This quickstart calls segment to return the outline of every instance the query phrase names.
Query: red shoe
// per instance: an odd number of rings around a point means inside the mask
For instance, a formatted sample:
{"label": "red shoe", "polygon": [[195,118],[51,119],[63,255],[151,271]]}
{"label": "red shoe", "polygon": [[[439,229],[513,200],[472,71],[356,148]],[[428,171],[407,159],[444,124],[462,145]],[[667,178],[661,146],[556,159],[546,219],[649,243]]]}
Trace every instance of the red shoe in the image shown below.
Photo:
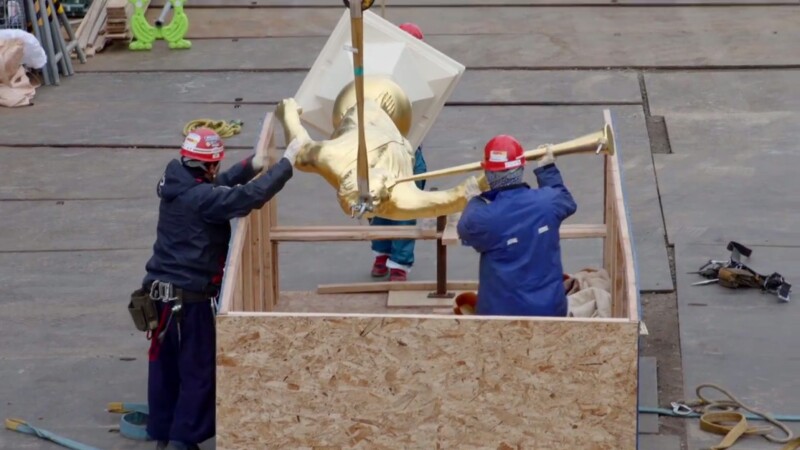
{"label": "red shoe", "polygon": [[405,270],[399,269],[394,269],[394,268],[390,270],[390,281],[395,282],[402,282],[407,281],[407,273]]}
{"label": "red shoe", "polygon": [[382,277],[386,276],[389,272],[387,265],[388,255],[382,255],[376,257],[373,265],[371,273],[372,277]]}

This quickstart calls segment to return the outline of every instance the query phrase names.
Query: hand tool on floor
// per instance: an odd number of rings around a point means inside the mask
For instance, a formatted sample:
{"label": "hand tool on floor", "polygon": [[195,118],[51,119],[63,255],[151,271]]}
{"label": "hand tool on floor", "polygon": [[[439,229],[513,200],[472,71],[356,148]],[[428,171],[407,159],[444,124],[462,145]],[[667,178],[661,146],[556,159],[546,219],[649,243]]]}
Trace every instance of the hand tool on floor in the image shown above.
{"label": "hand tool on floor", "polygon": [[791,285],[778,272],[767,276],[759,274],[740,261],[742,256],[749,257],[752,253],[751,249],[735,241],[730,241],[726,249],[732,253],[728,261],[710,260],[695,272],[689,272],[689,274],[697,274],[709,280],[691,284],[697,286],[717,283],[724,287],[733,289],[742,288],[759,288],[763,291],[774,294],[783,302],[790,302]]}
{"label": "hand tool on floor", "polygon": [[372,211],[372,199],[369,187],[369,169],[366,145],[364,115],[364,44],[363,21],[363,12],[372,6],[375,0],[364,0],[360,2],[351,2],[347,0],[343,0],[345,5],[349,8],[351,20],[351,35],[353,58],[353,66],[355,82],[357,105],[358,129],[359,136],[357,166],[357,180],[359,195],[359,202],[354,208],[352,216],[361,218],[365,212]]}

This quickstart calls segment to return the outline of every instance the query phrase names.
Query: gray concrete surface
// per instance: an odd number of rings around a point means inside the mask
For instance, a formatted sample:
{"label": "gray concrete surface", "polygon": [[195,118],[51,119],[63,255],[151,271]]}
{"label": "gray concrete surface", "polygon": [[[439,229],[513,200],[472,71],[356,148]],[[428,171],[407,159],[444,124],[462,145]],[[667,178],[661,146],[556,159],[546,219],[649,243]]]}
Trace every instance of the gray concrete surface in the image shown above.
{"label": "gray concrete surface", "polygon": [[[796,375],[800,369],[800,348],[790,344],[796,341],[795,324],[800,313],[800,303],[782,303],[774,296],[754,290],[730,290],[717,285],[705,286],[690,286],[703,278],[686,273],[694,271],[710,259],[726,259],[729,255],[724,245],[680,244],[676,246],[677,276],[681,345],[684,373],[685,395],[691,399],[696,398],[695,389],[699,384],[714,383],[728,389],[742,401],[757,409],[778,414],[796,414],[800,409],[800,380]],[[765,273],[779,272],[790,282],[800,279],[800,248],[752,247],[753,253],[746,263],[755,270]],[[702,432],[694,419],[688,427],[690,449],[703,448],[721,441],[721,437]],[[776,447],[762,438],[748,438],[742,442],[742,448],[768,450]],[[787,423],[795,433],[800,432],[800,423]],[[705,393],[719,398],[714,391]]]}
{"label": "gray concrete surface", "polygon": [[[86,73],[78,77],[65,78],[62,82],[65,89],[43,90],[36,95],[36,102],[54,103],[73,102],[126,102],[132,100],[130,92],[137,92],[135,100],[139,102],[172,103],[275,103],[296,93],[308,71],[286,72],[230,72],[208,73],[158,72],[132,73]],[[592,103],[596,104],[641,103],[641,95],[637,77],[635,73],[603,71],[530,71],[525,70],[493,71],[476,70],[465,72],[448,101],[454,103],[526,104],[531,103],[581,104]]]}
{"label": "gray concrete surface", "polygon": [[[103,449],[144,449],[153,446],[131,442],[108,430],[119,424],[119,416],[104,412],[107,404],[115,401],[146,402],[147,340],[132,327],[126,308],[126,297],[142,274],[142,267],[149,255],[146,251],[0,253],[0,284],[3,292],[0,309],[0,375],[4,381],[0,386],[2,418],[17,417],[52,432]],[[30,436],[4,430],[0,434],[0,449],[38,449],[61,448]]]}
{"label": "gray concrete surface", "polygon": [[[399,9],[390,18],[396,23],[414,19],[424,28],[453,34],[430,34],[425,41],[470,68],[556,68],[727,67],[748,67],[798,65],[800,56],[796,49],[800,11],[791,5],[760,8],[747,7],[661,8],[648,7],[600,8],[584,7],[538,8],[522,12],[517,8],[494,8],[489,15],[486,8]],[[315,23],[306,24],[296,9],[286,11],[286,17],[297,17],[293,30],[301,29],[312,35],[257,38],[271,28],[280,27],[280,23],[268,27],[257,21],[249,21],[250,27],[238,27],[222,19],[218,28],[223,34],[240,33],[244,35],[194,40],[192,52],[172,52],[162,45],[155,46],[151,53],[131,55],[127,48],[120,46],[108,48],[102,58],[93,58],[88,64],[76,66],[78,71],[199,71],[308,69],[326,41],[327,32],[313,36],[313,28],[329,30],[344,11],[334,9]],[[215,58],[195,58],[197,52],[215,54]],[[320,9],[310,9],[309,15],[323,14]],[[228,51],[232,42],[236,42],[236,51]],[[262,11],[254,9],[245,19]],[[222,14],[240,14],[226,10]],[[274,15],[273,9],[262,14]]]}

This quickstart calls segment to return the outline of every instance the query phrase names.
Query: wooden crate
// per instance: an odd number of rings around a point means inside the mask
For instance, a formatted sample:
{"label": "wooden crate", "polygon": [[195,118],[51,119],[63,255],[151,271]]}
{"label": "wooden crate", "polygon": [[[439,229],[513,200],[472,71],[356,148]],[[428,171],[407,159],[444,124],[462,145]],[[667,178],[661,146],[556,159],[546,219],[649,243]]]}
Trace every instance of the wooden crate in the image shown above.
{"label": "wooden crate", "polygon": [[[562,239],[604,238],[603,263],[612,279],[613,319],[454,316],[439,304],[438,308],[394,309],[384,306],[388,290],[416,291],[422,299],[438,284],[433,282],[324,286],[316,293],[288,293],[279,291],[277,245],[289,241],[361,241],[379,237],[436,240],[440,243],[458,243],[451,229],[426,231],[413,227],[278,227],[276,201],[235,221],[217,323],[217,445],[219,449],[271,448],[354,448],[377,449],[414,448],[558,448],[631,449],[636,448],[638,339],[641,328],[637,282],[618,153],[605,157],[605,211],[603,224],[562,227]],[[267,115],[258,145],[270,148],[270,162],[275,162],[273,118]],[[475,289],[475,281],[448,281],[448,290]],[[276,312],[278,299],[301,305],[292,312]],[[611,125],[611,115],[605,111],[605,122]]]}

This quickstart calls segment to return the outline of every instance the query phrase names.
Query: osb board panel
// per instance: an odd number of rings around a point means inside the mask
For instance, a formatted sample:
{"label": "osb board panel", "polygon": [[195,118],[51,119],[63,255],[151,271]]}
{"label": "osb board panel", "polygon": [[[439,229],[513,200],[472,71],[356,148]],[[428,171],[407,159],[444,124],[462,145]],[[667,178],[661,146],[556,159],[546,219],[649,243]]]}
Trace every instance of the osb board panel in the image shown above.
{"label": "osb board panel", "polygon": [[527,448],[579,448],[606,449],[635,448],[636,402],[637,327],[634,323],[509,319],[454,319],[414,317],[266,316],[220,316],[217,321],[218,348],[217,445],[218,449],[335,447],[380,449],[407,448]]}

